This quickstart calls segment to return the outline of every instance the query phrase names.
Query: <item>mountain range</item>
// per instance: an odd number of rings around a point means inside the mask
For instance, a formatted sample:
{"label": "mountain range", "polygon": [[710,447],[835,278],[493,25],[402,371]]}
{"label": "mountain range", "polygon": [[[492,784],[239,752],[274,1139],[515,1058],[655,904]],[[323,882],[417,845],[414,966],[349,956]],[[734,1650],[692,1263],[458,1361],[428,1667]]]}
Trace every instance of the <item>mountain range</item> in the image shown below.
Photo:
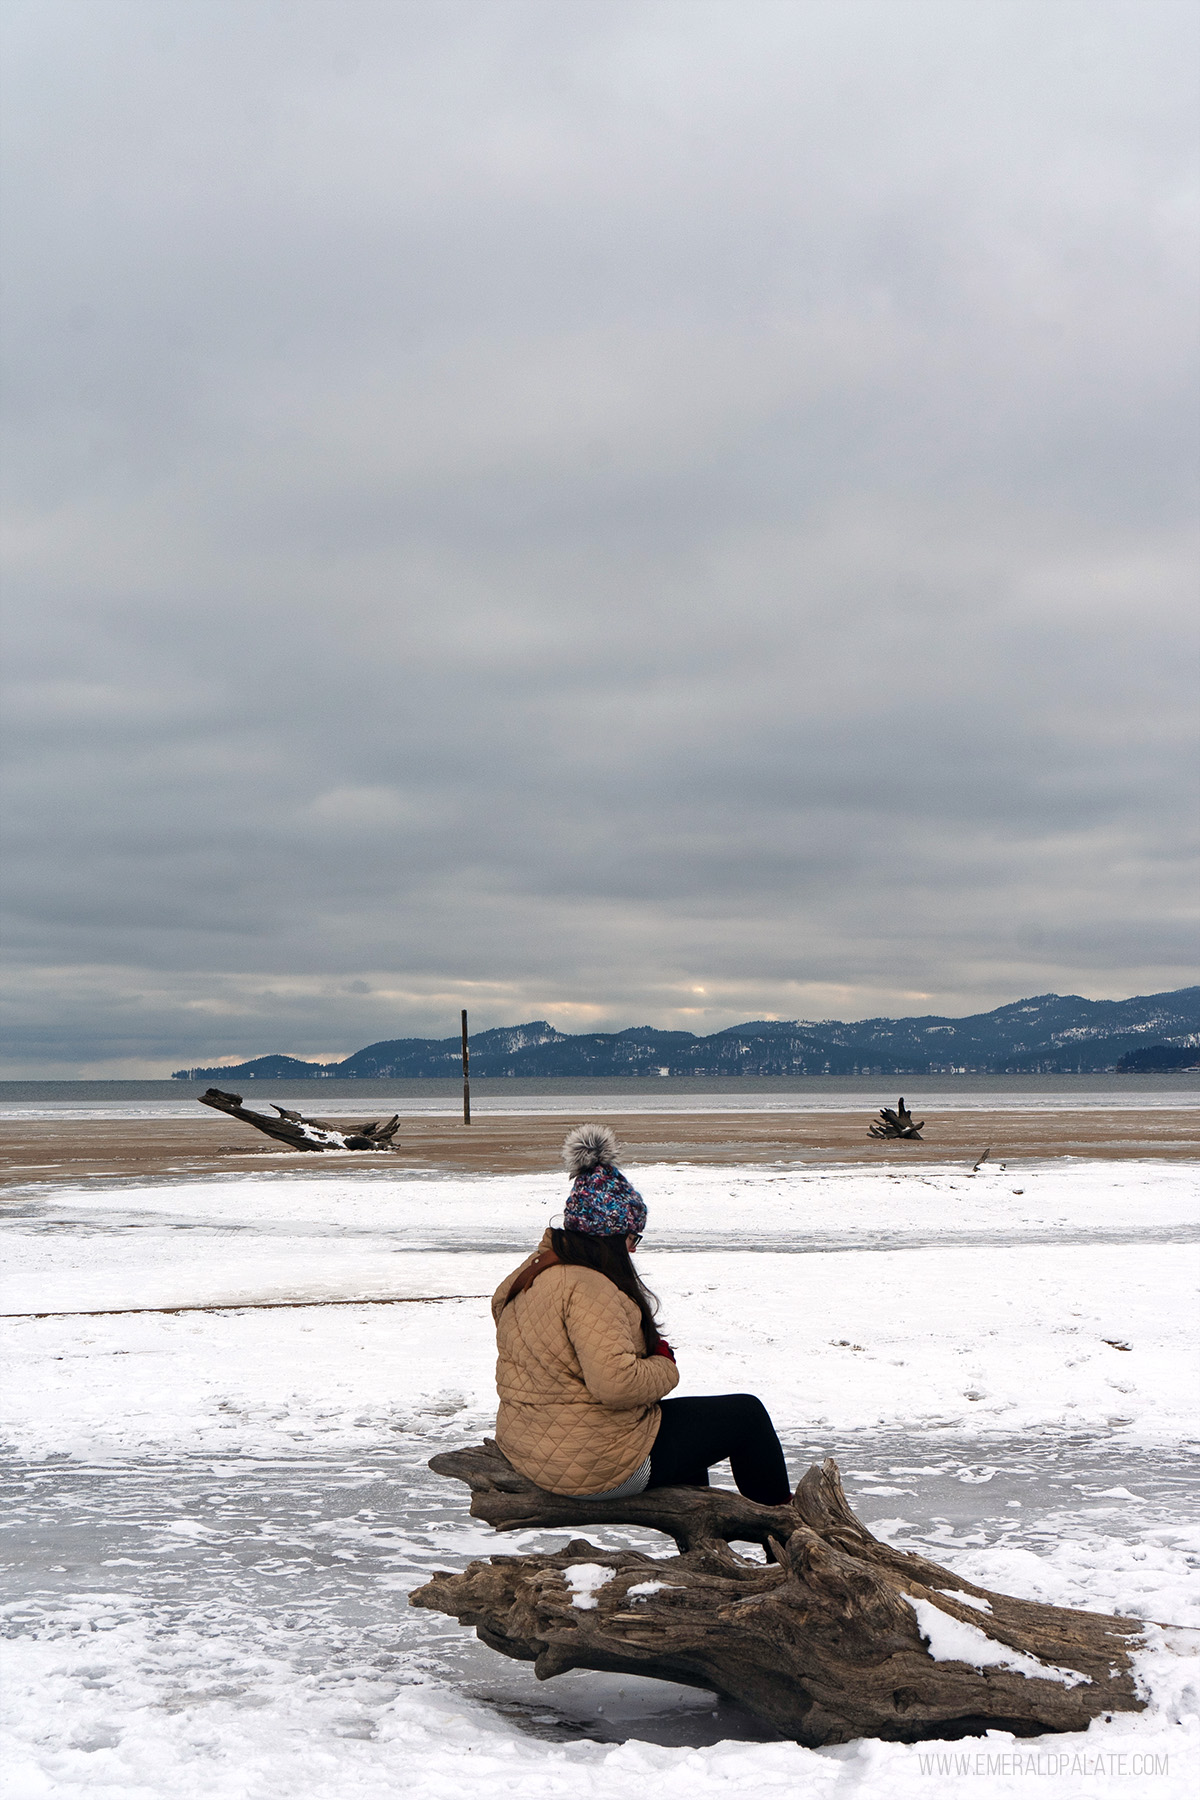
{"label": "mountain range", "polygon": [[[479,1032],[470,1039],[472,1075],[484,1077],[520,1077],[892,1075],[967,1073],[1087,1073],[1100,1071],[1200,1067],[1200,985],[1169,992],[1120,1000],[1091,1001],[1078,996],[1040,995],[964,1018],[932,1016],[858,1021],[753,1021],[707,1035],[634,1027],[615,1033],[566,1034],[544,1020]],[[272,1078],[401,1079],[449,1077],[461,1069],[461,1043],[458,1034],[444,1039],[402,1038],[374,1043],[335,1063],[312,1063],[278,1053],[231,1065],[176,1070],[175,1079],[204,1080]]]}

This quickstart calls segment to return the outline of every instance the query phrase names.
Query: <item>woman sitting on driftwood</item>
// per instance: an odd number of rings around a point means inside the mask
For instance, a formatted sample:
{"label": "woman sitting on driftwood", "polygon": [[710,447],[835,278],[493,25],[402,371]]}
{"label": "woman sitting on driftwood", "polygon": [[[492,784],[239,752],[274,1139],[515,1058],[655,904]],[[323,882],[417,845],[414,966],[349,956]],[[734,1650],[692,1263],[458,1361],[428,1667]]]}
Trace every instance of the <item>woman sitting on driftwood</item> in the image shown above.
{"label": "woman sitting on driftwood", "polygon": [[537,1252],[501,1283],[491,1303],[497,1325],[499,1410],[495,1441],[514,1468],[536,1485],[558,1495],[611,1499],[665,1486],[707,1486],[709,1466],[729,1459],[737,1488],[748,1498],[767,1505],[783,1504],[792,1497],[783,1453],[768,1413],[756,1395],[738,1394],[665,1400],[680,1380],[672,1349],[655,1326],[655,1300],[639,1279],[631,1259],[645,1228],[647,1209],[641,1197],[615,1166],[616,1140],[608,1127],[584,1124],[565,1139],[564,1159],[574,1182],[565,1208],[563,1229],[547,1229]]}

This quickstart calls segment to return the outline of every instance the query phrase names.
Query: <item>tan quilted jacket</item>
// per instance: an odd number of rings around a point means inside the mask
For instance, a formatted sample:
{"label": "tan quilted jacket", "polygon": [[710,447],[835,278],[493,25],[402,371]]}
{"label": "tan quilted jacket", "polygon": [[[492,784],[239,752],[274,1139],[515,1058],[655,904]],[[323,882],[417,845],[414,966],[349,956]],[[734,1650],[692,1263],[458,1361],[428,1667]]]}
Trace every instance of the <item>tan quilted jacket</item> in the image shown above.
{"label": "tan quilted jacket", "polygon": [[[497,1383],[500,1401],[495,1440],[516,1469],[540,1487],[559,1494],[590,1494],[617,1487],[643,1463],[654,1441],[661,1416],[657,1402],[678,1384],[678,1371],[669,1357],[646,1355],[639,1309],[600,1272],[574,1265],[551,1266],[508,1306],[504,1304],[511,1285],[528,1265],[532,1256],[501,1283],[492,1300],[498,1342]],[[548,1231],[538,1249],[551,1247]]]}

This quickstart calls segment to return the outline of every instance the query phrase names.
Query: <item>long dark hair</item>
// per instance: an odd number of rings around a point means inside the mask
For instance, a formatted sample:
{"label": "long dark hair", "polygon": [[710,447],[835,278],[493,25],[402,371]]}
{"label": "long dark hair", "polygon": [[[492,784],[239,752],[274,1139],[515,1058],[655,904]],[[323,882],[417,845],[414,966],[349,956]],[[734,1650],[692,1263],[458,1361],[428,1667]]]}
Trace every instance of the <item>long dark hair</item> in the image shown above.
{"label": "long dark hair", "polygon": [[551,1247],[561,1263],[590,1267],[605,1276],[639,1308],[647,1355],[654,1355],[661,1339],[656,1320],[658,1299],[641,1281],[634,1267],[624,1235],[599,1236],[562,1229],[551,1228]]}

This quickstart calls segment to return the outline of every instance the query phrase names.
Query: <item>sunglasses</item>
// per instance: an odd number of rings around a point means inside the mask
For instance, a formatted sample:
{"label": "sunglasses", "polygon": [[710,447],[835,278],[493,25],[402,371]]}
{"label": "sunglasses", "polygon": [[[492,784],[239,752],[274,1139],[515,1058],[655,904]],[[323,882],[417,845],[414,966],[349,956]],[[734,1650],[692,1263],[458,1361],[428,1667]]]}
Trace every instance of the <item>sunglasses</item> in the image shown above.
{"label": "sunglasses", "polygon": [[628,1233],[626,1236],[627,1245],[632,1250],[636,1249],[642,1240],[643,1233]]}

